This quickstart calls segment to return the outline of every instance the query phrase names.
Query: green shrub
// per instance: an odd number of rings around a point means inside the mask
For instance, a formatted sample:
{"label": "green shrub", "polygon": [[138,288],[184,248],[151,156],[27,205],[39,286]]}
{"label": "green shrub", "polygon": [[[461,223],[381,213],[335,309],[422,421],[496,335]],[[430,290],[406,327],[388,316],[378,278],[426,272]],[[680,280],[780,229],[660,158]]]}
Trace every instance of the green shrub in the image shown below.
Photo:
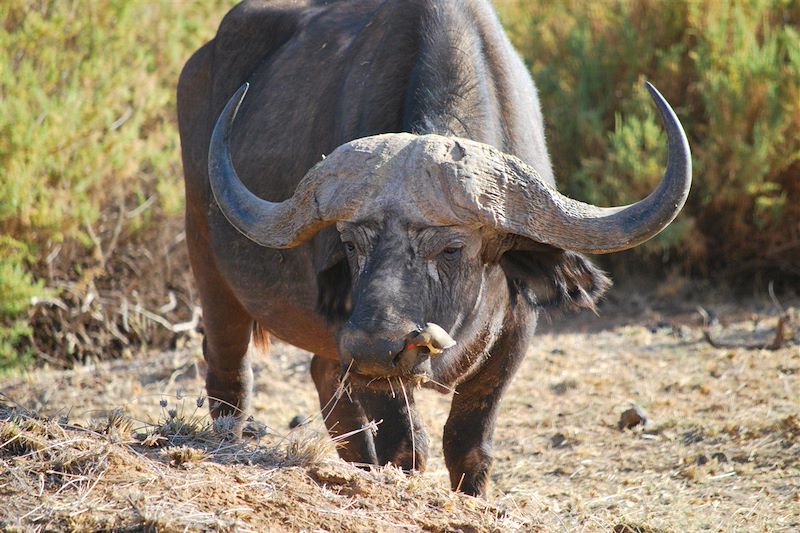
{"label": "green shrub", "polygon": [[129,224],[142,226],[156,213],[177,214],[182,208],[182,183],[174,105],[175,88],[180,68],[192,52],[212,35],[231,1],[175,2],[171,0],[126,1],[104,0],[3,0],[0,7],[0,224],[0,363],[17,358],[14,347],[27,332],[24,316],[32,297],[41,294],[43,284],[31,274],[55,244],[70,239],[90,246],[92,231],[103,211],[131,198],[138,205],[154,194],[157,201]]}
{"label": "green shrub", "polygon": [[687,273],[722,276],[800,274],[800,13],[800,2],[795,0],[667,1],[646,0],[587,2],[579,1],[516,0],[496,3],[512,39],[528,63],[538,86],[546,120],[549,144],[561,189],[580,199],[606,205],[632,201],[646,195],[660,178],[665,158],[665,136],[642,82],[649,80],[662,91],[675,108],[689,136],[693,157],[695,181],[685,210],[668,230],[635,252],[639,259],[650,259],[652,265],[675,265]]}
{"label": "green shrub", "polygon": [[0,301],[0,372],[12,367],[25,363],[30,359],[30,353],[20,352],[14,348],[18,341],[31,333],[30,328],[25,318],[25,313],[33,297],[40,295],[43,291],[41,282],[34,280],[31,274],[24,265],[29,258],[29,254],[24,244],[4,236],[0,236],[0,293],[2,297]]}

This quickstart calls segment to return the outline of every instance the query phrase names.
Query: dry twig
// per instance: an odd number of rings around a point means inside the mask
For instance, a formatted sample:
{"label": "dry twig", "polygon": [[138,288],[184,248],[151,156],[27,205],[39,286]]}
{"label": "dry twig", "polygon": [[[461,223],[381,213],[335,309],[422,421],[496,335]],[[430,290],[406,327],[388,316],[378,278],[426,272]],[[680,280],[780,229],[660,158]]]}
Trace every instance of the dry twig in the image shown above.
{"label": "dry twig", "polygon": [[739,348],[747,350],[765,350],[776,351],[782,348],[785,343],[790,342],[794,342],[794,335],[787,339],[786,333],[787,325],[790,319],[789,313],[783,307],[774,292],[773,282],[769,282],[768,292],[774,306],[779,312],[774,334],[770,342],[758,341],[726,342],[719,341],[712,338],[710,330],[711,322],[711,315],[707,310],[700,306],[697,307],[697,311],[701,316],[703,320],[703,336],[706,342],[713,347],[719,349],[730,349]]}

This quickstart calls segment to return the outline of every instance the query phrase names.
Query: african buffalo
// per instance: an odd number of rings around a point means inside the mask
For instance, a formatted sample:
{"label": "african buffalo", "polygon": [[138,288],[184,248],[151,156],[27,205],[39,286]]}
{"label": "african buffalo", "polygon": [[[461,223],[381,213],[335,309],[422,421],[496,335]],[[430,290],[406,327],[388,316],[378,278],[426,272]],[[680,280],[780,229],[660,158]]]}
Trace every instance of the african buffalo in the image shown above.
{"label": "african buffalo", "polygon": [[[186,237],[203,307],[207,390],[213,416],[247,413],[251,391],[250,345],[265,344],[270,334],[312,353],[311,373],[330,435],[352,433],[338,452],[347,461],[425,469],[428,438],[415,409],[413,392],[417,386],[456,391],[444,430],[444,453],[453,488],[472,494],[484,494],[491,462],[492,435],[499,401],[526,352],[540,311],[592,307],[611,282],[580,253],[607,253],[631,248],[654,236],[673,220],[685,201],[691,181],[690,151],[682,127],[669,105],[653,87],[647,85],[666,125],[669,147],[667,169],[655,192],[629,207],[602,208],[572,200],[557,192],[545,144],[544,124],[535,87],[486,0],[244,1],[225,16],[215,38],[198,50],[187,63],[178,82],[178,110],[186,190]],[[335,394],[346,372],[350,394]],[[356,431],[381,419],[376,431]]]}

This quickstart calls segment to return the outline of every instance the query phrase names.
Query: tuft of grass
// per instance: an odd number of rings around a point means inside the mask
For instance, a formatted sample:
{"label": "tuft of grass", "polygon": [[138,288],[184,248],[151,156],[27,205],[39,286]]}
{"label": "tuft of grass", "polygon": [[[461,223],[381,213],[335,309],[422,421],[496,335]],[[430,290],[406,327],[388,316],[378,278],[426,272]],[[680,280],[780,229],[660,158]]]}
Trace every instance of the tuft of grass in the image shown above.
{"label": "tuft of grass", "polygon": [[15,410],[5,411],[0,404],[0,457],[5,452],[21,461],[34,461],[42,465],[46,476],[42,476],[42,482],[55,487],[60,487],[66,484],[78,484],[83,483],[108,467],[107,459],[110,452],[107,446],[94,444],[87,438],[68,438],[65,428],[57,421],[37,417],[33,414]]}
{"label": "tuft of grass", "polygon": [[45,449],[47,445],[43,426],[35,420],[22,420],[14,417],[0,423],[0,449],[8,450],[11,454],[16,455],[35,454]]}
{"label": "tuft of grass", "polygon": [[293,431],[288,435],[284,453],[284,458],[282,462],[283,466],[309,466],[319,464],[325,459],[332,457],[335,453],[335,449],[336,443],[325,434],[310,430],[308,431]]}
{"label": "tuft of grass", "polygon": [[[98,433],[107,436],[111,442],[124,443],[133,441],[133,434],[134,422],[122,408],[115,408],[108,413],[106,417],[94,421],[90,426]],[[64,424],[68,423],[68,419],[63,420]]]}
{"label": "tuft of grass", "polygon": [[181,447],[189,443],[204,443],[215,442],[224,437],[217,429],[217,423],[210,420],[205,410],[201,410],[203,403],[198,399],[191,413],[184,411],[184,403],[182,402],[175,408],[169,408],[168,400],[162,399],[160,403],[161,407],[162,420],[156,424],[147,427],[147,431],[136,436],[147,447]]}
{"label": "tuft of grass", "polygon": [[163,452],[168,457],[169,461],[172,466],[183,466],[190,463],[196,463],[201,462],[206,459],[207,455],[205,451],[203,450],[187,446],[166,447]]}

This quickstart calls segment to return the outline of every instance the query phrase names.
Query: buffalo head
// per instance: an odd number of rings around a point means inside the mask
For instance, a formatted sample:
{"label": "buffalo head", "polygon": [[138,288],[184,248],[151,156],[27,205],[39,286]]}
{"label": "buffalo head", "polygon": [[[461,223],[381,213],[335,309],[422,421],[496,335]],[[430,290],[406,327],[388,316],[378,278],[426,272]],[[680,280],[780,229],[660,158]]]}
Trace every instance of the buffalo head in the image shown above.
{"label": "buffalo head", "polygon": [[[669,154],[666,172],[657,188],[645,199],[624,207],[598,207],[567,198],[541,179],[536,170],[522,161],[485,144],[459,138],[401,133],[383,134],[347,142],[310,169],[291,198],[277,204],[254,196],[239,180],[230,158],[229,139],[236,112],[247,90],[246,84],[235,93],[221,114],[212,135],[209,156],[209,177],[216,201],[229,222],[250,239],[265,247],[286,248],[301,244],[324,228],[336,224],[351,274],[351,312],[337,337],[342,364],[368,376],[427,376],[433,367],[458,360],[461,367],[472,363],[462,350],[475,350],[475,344],[489,344],[502,328],[502,307],[508,304],[507,282],[515,276],[525,276],[526,261],[510,260],[516,254],[534,254],[541,259],[527,264],[530,277],[551,257],[559,255],[557,271],[571,275],[550,274],[569,297],[592,304],[591,291],[597,287],[596,271],[576,252],[607,253],[631,248],[655,236],[673,220],[685,202],[691,181],[690,151],[683,129],[666,100],[650,84],[646,85],[661,113],[668,134]],[[548,286],[537,292],[535,283],[531,300],[547,300]]]}

